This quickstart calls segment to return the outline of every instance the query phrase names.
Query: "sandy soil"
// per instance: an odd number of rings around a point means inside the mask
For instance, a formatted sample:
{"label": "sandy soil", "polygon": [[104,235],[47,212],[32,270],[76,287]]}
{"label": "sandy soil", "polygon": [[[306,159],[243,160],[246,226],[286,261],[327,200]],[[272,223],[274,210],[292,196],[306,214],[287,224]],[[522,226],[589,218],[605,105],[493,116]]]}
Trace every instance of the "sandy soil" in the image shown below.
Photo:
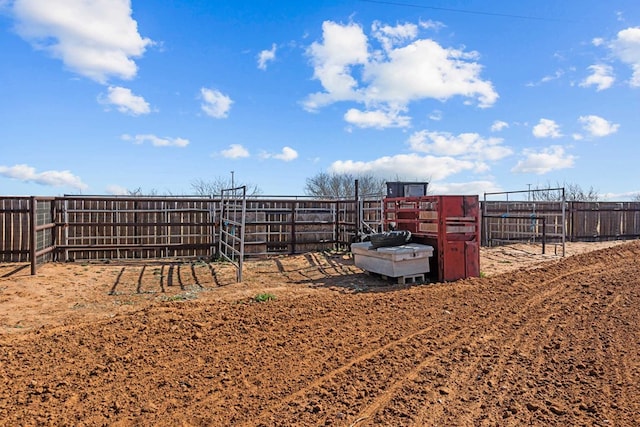
{"label": "sandy soil", "polygon": [[[318,253],[245,262],[244,283],[234,284],[235,272],[228,264],[198,262],[96,263],[47,264],[41,267],[37,276],[30,276],[28,265],[0,264],[0,425],[195,425],[304,425],[368,426],[435,425],[577,425],[640,426],[640,241],[566,245],[567,258],[560,258],[561,248],[549,247],[543,256],[539,246],[521,245],[481,250],[481,277],[448,283],[398,285],[359,270],[347,254]],[[257,296],[276,298],[259,302]]]}

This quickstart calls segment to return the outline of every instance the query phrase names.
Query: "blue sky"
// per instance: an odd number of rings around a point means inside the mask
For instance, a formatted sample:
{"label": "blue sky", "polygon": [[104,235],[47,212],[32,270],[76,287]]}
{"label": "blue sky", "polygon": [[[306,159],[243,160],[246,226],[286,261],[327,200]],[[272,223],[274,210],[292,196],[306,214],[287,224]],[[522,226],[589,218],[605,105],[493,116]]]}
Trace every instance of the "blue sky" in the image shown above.
{"label": "blue sky", "polygon": [[640,193],[638,168],[640,127],[640,9],[636,0],[618,1],[550,0],[528,1],[314,1],[0,0],[0,195],[121,194],[140,188],[145,192],[193,194],[192,182],[235,178],[235,182],[257,185],[265,195],[302,195],[306,179],[321,172],[377,175],[390,180],[429,181],[432,194],[478,194],[568,183],[595,189],[604,199],[628,200]]}

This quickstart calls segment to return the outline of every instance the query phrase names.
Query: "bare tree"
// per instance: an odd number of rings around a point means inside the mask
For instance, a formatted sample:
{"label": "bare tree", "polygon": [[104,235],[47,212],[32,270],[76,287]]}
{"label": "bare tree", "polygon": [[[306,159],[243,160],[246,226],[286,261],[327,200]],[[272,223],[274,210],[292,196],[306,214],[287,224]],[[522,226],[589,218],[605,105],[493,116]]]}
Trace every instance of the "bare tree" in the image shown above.
{"label": "bare tree", "polygon": [[640,202],[640,193],[638,193],[634,195],[631,200],[635,202]]}
{"label": "bare tree", "polygon": [[158,190],[154,189],[149,190],[147,191],[143,191],[142,187],[138,187],[134,189],[127,189],[127,196],[133,196],[137,197],[148,196],[158,196],[159,194]]}
{"label": "bare tree", "polygon": [[537,187],[530,193],[533,201],[562,201],[562,190],[558,190],[558,188],[564,188],[565,198],[568,201],[590,201],[594,202],[599,200],[600,196],[597,190],[592,187],[585,191],[579,184],[571,183],[557,184],[554,188],[549,184],[545,187]]}
{"label": "bare tree", "polygon": [[233,182],[229,179],[221,177],[217,177],[209,181],[201,179],[197,179],[191,182],[191,187],[195,194],[202,196],[217,196],[221,195],[223,189],[229,189],[233,187],[247,186],[247,195],[252,196],[260,195],[262,192],[257,185],[238,182]]}
{"label": "bare tree", "polygon": [[356,176],[348,173],[339,174],[335,173],[331,174],[324,172],[320,172],[314,176],[306,179],[306,184],[304,190],[306,195],[317,197],[342,198],[355,197],[355,181],[358,180],[359,190],[359,194],[365,195],[370,194],[383,194],[385,190],[386,179],[378,178],[371,175],[360,175]]}

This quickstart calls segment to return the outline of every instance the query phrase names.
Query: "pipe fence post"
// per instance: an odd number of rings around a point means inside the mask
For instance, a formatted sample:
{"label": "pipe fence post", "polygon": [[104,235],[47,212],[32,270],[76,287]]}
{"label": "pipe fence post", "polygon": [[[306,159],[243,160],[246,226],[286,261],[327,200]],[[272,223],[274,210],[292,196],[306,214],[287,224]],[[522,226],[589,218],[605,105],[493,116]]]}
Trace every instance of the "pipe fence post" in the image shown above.
{"label": "pipe fence post", "polygon": [[37,236],[36,232],[37,222],[37,201],[35,196],[30,196],[29,219],[29,248],[31,268],[31,275],[36,275],[37,271],[37,262],[36,258],[37,246]]}

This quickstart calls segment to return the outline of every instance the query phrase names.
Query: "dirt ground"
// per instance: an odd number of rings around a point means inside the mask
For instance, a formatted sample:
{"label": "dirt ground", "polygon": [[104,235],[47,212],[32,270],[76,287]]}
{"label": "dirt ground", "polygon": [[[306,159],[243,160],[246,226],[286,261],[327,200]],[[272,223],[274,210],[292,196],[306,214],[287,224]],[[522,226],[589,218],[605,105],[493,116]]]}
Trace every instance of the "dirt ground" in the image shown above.
{"label": "dirt ground", "polygon": [[510,426],[533,425],[640,426],[640,241],[567,244],[564,259],[560,247],[551,246],[543,256],[539,246],[523,245],[481,249],[481,277],[449,283],[396,284],[356,268],[349,254],[316,253],[246,262],[242,283],[235,284],[235,272],[229,264],[179,261],[46,264],[32,277],[26,264],[0,264],[0,425],[229,426],[381,426]]}

